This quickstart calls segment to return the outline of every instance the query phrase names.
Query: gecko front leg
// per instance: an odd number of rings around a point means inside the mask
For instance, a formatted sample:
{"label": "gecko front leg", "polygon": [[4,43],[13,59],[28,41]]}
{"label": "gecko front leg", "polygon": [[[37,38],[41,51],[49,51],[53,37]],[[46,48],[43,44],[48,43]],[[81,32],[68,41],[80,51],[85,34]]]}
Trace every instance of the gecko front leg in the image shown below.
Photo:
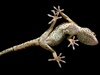
{"label": "gecko front leg", "polygon": [[75,36],[73,36],[73,39],[71,38],[72,36],[70,36],[66,39],[71,43],[67,46],[70,47],[72,45],[73,50],[75,50],[74,44],[78,46],[80,45],[75,42],[80,41],[78,40],[79,39],[75,40]]}
{"label": "gecko front leg", "polygon": [[74,22],[67,16],[67,15],[62,12],[63,10],[64,12],[64,9],[60,9],[60,7],[59,5],[57,9],[54,5],[54,8],[57,12],[61,14],[61,16],[65,19],[70,23]]}
{"label": "gecko front leg", "polygon": [[[40,36],[39,42],[40,46],[45,49],[48,50],[52,52],[52,55],[53,55],[54,59],[49,59],[49,61],[57,61],[59,65],[59,67],[61,67],[60,61],[65,63],[65,61],[61,60],[61,58],[64,58],[64,56],[61,57],[61,52],[58,57],[56,51],[52,48],[46,42],[47,37],[49,37],[49,34],[52,32],[54,26],[57,20],[57,19],[60,19],[61,17],[58,17],[58,13],[55,13],[55,11],[54,10],[51,11],[54,13],[54,16],[52,16],[52,15],[48,14],[49,17],[52,17],[53,19],[48,23],[52,25],[49,27],[49,29],[43,33],[43,34]],[[51,23],[52,23],[52,24]],[[53,42],[52,43],[53,43]]]}

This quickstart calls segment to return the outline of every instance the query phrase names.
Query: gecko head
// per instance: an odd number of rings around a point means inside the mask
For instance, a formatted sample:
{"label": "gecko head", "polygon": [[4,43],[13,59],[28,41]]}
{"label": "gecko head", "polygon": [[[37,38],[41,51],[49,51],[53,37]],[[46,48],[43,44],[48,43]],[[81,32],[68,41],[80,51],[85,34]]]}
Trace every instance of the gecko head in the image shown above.
{"label": "gecko head", "polygon": [[98,43],[98,41],[94,32],[93,32],[88,28],[81,28],[79,34],[78,32],[77,37],[81,43],[88,45],[97,45]]}

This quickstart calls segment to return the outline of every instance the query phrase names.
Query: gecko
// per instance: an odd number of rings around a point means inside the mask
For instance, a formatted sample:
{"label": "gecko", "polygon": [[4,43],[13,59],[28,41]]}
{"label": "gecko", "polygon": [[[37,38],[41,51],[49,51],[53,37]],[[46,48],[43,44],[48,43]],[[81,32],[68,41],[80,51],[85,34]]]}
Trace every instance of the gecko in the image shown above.
{"label": "gecko", "polygon": [[[52,53],[53,57],[52,59],[48,59],[48,61],[57,61],[58,64],[61,69],[61,65],[60,62],[67,63],[63,60],[61,59],[65,58],[65,56],[61,56],[62,54],[61,52],[58,56],[56,52],[52,47],[53,46],[55,46],[62,42],[65,38],[70,42],[68,46],[69,48],[72,45],[73,50],[75,50],[74,44],[75,45],[79,46],[80,45],[75,42],[79,41],[84,44],[86,45],[90,45],[93,46],[98,44],[98,41],[96,37],[95,33],[88,28],[84,27],[81,27],[72,20],[65,14],[63,13],[64,9],[60,9],[60,7],[59,5],[57,9],[55,6],[53,6],[54,10],[51,10],[54,15],[52,15],[48,14],[49,17],[54,18],[47,24],[51,24],[49,28],[39,37],[35,39],[28,41],[25,42],[21,44],[17,45],[14,46],[6,49],[0,52],[0,56],[13,51],[23,50],[25,48],[32,46],[39,46],[46,50],[50,51]],[[55,25],[58,19],[61,19],[62,17],[69,22],[65,22],[61,24],[54,28]],[[75,40],[75,34],[78,39]],[[66,37],[66,35],[67,34],[70,36]],[[59,18],[59,14],[61,15]]]}

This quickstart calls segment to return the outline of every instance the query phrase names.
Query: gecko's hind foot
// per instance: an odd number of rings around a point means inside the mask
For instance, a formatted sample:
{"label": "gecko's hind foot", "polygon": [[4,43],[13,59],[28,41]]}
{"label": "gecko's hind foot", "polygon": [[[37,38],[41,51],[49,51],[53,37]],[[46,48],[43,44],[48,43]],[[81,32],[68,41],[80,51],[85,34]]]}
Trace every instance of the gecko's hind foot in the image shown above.
{"label": "gecko's hind foot", "polygon": [[54,5],[53,7],[57,12],[61,12],[65,10],[64,9],[60,9],[60,7],[59,5],[57,9]]}
{"label": "gecko's hind foot", "polygon": [[73,50],[75,50],[74,44],[78,46],[80,45],[75,42],[79,41],[80,40],[75,40],[75,36],[73,36],[73,39],[68,39],[70,43],[68,46],[69,47],[72,45]]}
{"label": "gecko's hind foot", "polygon": [[47,24],[50,24],[58,19],[63,18],[61,17],[62,16],[58,17],[59,13],[57,11],[57,13],[53,10],[50,11],[53,12],[54,16],[53,16],[49,14],[47,14],[48,16],[54,18]]}
{"label": "gecko's hind foot", "polygon": [[60,62],[67,63],[63,60],[61,59],[66,57],[64,56],[60,56],[63,54],[61,53],[60,52],[59,56],[54,56],[54,58],[52,59],[47,60],[50,61],[57,61],[57,62],[59,66],[60,68],[61,66]]}

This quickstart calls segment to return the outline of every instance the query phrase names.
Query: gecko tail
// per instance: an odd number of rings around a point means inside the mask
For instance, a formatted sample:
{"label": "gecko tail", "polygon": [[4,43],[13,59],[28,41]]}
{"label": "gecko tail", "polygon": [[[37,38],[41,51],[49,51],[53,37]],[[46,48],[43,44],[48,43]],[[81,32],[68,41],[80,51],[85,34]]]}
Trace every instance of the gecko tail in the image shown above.
{"label": "gecko tail", "polygon": [[21,50],[31,46],[39,46],[39,41],[38,43],[39,39],[40,38],[36,38],[36,39],[31,40],[18,45],[11,47],[0,52],[0,56],[5,54],[8,53],[15,51]]}

